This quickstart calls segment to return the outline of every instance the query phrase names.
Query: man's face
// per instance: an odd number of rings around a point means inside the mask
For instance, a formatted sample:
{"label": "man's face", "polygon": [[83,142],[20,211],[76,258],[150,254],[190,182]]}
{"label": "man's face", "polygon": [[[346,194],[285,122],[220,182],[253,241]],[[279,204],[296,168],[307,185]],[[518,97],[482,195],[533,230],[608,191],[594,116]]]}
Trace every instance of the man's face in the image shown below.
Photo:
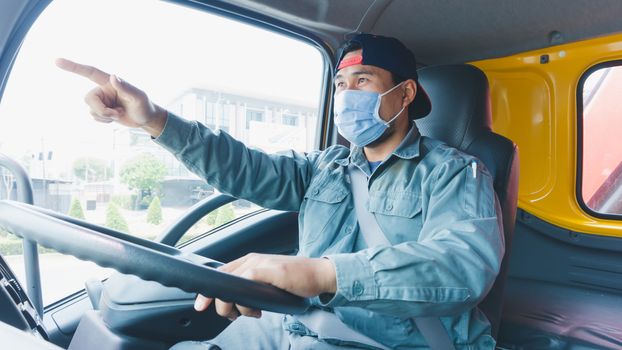
{"label": "man's face", "polygon": [[[334,79],[335,89],[335,96],[345,90],[359,90],[376,92],[381,94],[393,88],[394,84],[392,74],[388,71],[378,67],[367,65],[358,64],[345,67],[338,71]],[[404,91],[401,86],[383,96],[379,112],[381,118],[386,121],[390,120],[397,113],[402,109],[404,96]],[[362,49],[347,53],[341,61],[351,58],[362,55]]]}

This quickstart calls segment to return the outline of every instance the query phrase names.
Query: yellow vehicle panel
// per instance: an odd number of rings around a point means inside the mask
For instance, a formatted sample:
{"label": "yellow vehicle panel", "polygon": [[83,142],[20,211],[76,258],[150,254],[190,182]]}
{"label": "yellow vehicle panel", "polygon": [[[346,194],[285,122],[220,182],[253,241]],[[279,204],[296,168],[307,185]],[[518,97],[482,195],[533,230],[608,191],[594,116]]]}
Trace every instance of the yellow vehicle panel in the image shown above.
{"label": "yellow vehicle panel", "polygon": [[[576,194],[577,170],[577,89],[581,76],[591,67],[599,63],[622,59],[622,35],[618,34],[585,41],[551,47],[501,58],[472,62],[486,73],[490,83],[493,121],[495,131],[513,140],[519,146],[521,162],[519,193],[519,207],[551,223],[570,230],[602,235],[622,237],[622,225],[620,221],[597,218],[586,213],[579,205]],[[548,55],[548,63],[541,63],[542,55]]]}

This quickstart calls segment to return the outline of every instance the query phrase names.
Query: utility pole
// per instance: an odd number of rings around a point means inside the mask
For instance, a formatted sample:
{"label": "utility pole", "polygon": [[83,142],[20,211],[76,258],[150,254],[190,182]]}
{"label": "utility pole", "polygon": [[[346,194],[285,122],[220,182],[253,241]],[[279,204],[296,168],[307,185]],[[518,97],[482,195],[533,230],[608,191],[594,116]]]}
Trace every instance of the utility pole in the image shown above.
{"label": "utility pole", "polygon": [[44,181],[44,187],[46,187],[45,184],[46,175],[45,166],[45,160],[46,156],[45,151],[44,140],[42,136],[41,141],[41,146],[40,157],[39,157],[42,162],[42,177]]}

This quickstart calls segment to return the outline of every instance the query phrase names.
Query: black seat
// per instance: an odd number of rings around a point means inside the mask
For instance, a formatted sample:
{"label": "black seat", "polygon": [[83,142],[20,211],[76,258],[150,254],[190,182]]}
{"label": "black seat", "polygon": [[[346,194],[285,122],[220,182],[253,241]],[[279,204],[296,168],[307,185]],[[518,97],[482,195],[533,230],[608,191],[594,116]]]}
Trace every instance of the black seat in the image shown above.
{"label": "black seat", "polygon": [[505,254],[503,258],[500,272],[491,290],[479,305],[480,309],[485,313],[492,325],[492,335],[496,339],[501,318],[504,288],[507,275],[509,258],[516,214],[519,166],[517,146],[509,139],[493,132],[488,81],[484,73],[474,66],[464,64],[427,67],[418,71],[420,83],[425,89],[432,103],[432,110],[429,116],[415,121],[422,135],[437,139],[478,158],[484,163],[494,178],[494,188],[498,197],[502,211],[505,242]]}

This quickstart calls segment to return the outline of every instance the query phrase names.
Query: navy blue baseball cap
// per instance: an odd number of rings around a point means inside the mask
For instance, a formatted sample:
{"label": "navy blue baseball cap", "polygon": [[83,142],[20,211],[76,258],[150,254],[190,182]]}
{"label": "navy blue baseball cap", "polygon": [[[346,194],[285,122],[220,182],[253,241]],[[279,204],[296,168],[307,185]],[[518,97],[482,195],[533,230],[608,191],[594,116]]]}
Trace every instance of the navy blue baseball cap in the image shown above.
{"label": "navy blue baseball cap", "polygon": [[[411,104],[408,109],[410,117],[414,119],[425,117],[431,110],[431,104],[426,92],[418,81],[417,66],[415,57],[412,51],[407,48],[403,43],[394,38],[364,33],[362,34],[357,34],[342,44],[341,48],[338,52],[335,67],[335,75],[342,67],[358,64],[375,66],[386,70],[404,79],[411,79],[415,81],[417,85],[417,92],[414,100]],[[353,43],[362,49],[362,57],[352,57],[347,60],[342,61],[347,49],[352,47]]]}

